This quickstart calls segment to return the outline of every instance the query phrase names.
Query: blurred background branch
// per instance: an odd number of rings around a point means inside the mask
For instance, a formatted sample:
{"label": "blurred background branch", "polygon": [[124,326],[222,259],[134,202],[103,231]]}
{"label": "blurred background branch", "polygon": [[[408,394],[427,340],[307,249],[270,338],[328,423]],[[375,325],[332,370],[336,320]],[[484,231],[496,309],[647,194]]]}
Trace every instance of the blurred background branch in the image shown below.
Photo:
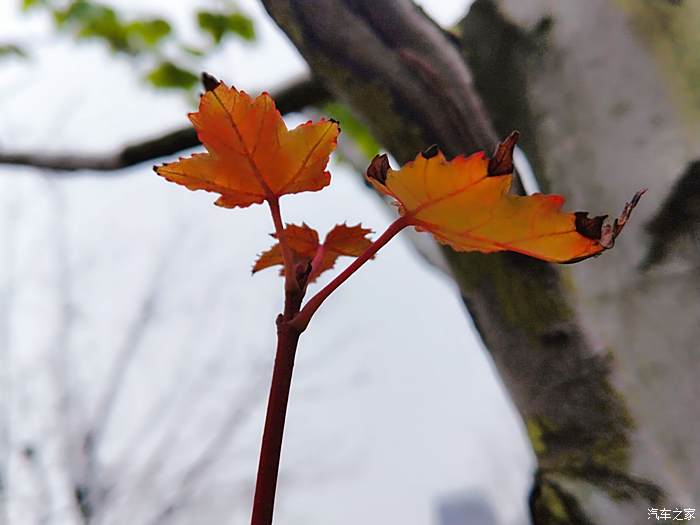
{"label": "blurred background branch", "polygon": [[[21,165],[63,172],[61,175],[75,175],[71,172],[90,170],[94,171],[113,172],[141,163],[180,153],[184,150],[200,145],[195,130],[190,126],[167,133],[160,136],[130,144],[115,152],[101,155],[59,154],[45,154],[38,152],[15,152],[5,151],[0,144],[0,164]],[[311,105],[322,105],[330,100],[330,95],[322,85],[312,78],[302,78],[273,92],[279,111],[283,114],[298,112]],[[111,173],[108,175],[118,175],[118,173]]]}

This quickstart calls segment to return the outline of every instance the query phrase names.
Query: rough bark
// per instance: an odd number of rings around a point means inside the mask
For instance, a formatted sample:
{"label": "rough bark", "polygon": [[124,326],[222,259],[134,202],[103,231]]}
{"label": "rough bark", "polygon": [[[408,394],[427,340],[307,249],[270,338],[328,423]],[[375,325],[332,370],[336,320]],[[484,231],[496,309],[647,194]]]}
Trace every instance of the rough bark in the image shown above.
{"label": "rough bark", "polygon": [[[600,331],[588,318],[585,331],[578,315],[579,288],[588,284],[579,278],[573,287],[571,271],[512,254],[491,255],[465,254],[444,251],[470,312],[527,427],[539,466],[533,485],[531,504],[534,523],[586,523],[585,513],[605,512],[607,523],[637,523],[647,518],[643,501],[626,510],[609,502],[641,496],[658,501],[658,489],[640,476],[631,458],[642,432],[633,430],[636,422],[609,372],[620,365],[615,348],[602,343]],[[471,30],[473,51],[482,55],[475,85],[456,38],[443,32],[409,1],[365,0],[304,1],[294,0],[264,0],[265,6],[331,92],[359,112],[376,136],[401,163],[407,161],[426,146],[436,142],[448,155],[493,148],[497,136],[518,127],[524,132],[524,144],[538,172],[549,162],[550,148],[572,147],[572,140],[562,129],[543,144],[538,127],[547,125],[529,102],[529,76],[525,66],[528,51],[540,56],[550,22],[538,18],[529,33],[502,20],[499,27],[486,24],[463,28],[466,36]],[[611,287],[631,273],[634,260],[626,258],[627,250],[606,261],[607,255],[575,275],[596,281],[595,288]],[[607,210],[616,210],[639,184],[629,179],[624,198],[600,190],[601,195],[588,195],[576,188],[558,185],[578,205],[602,202]],[[556,166],[556,175],[579,157],[563,156]],[[477,89],[482,87],[494,120],[489,118]],[[572,1],[560,3],[586,10],[586,3]],[[612,322],[622,322],[625,311],[620,310]],[[618,159],[618,171],[624,167],[624,159]],[[486,85],[478,75],[490,80]]]}
{"label": "rough bark", "polygon": [[[611,0],[576,1],[498,0],[499,12],[490,1],[479,0],[460,26],[464,49],[498,128],[508,128],[513,114],[525,120],[520,125],[531,142],[525,146],[545,188],[566,195],[575,206],[595,204],[594,212],[613,209],[632,188],[649,187],[650,192],[615,250],[600,259],[570,268],[570,291],[577,313],[592,341],[611,355],[615,386],[628,406],[636,428],[631,435],[630,464],[634,471],[660,485],[668,493],[667,506],[696,507],[700,496],[700,421],[696,404],[700,391],[697,379],[700,368],[697,349],[700,336],[699,274],[697,264],[699,201],[700,105],[697,83],[700,73],[700,6],[695,2]],[[612,519],[607,506],[593,500],[590,511],[602,523],[639,523],[645,521],[644,508],[629,508],[625,518]],[[496,75],[492,65],[505,56],[509,65],[506,71]],[[507,96],[507,89],[519,92],[519,97]]]}

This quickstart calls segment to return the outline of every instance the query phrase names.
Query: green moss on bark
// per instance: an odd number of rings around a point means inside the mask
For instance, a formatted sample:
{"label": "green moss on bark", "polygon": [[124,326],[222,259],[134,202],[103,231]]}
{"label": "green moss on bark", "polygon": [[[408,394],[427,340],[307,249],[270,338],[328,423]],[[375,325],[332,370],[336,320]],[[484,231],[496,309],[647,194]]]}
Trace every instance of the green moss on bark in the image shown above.
{"label": "green moss on bark", "polygon": [[676,101],[680,106],[680,112],[689,124],[697,123],[700,118],[700,33],[697,28],[700,21],[700,3],[691,1],[676,4],[660,1],[614,0],[628,16],[640,39],[647,45],[663,72],[663,76],[677,95]]}

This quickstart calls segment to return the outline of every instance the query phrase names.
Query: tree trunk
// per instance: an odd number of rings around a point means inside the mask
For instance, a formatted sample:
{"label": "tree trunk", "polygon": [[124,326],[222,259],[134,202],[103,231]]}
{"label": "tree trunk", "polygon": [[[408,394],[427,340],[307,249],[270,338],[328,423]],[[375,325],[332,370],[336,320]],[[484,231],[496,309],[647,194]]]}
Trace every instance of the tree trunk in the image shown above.
{"label": "tree trunk", "polygon": [[[571,290],[577,313],[592,343],[612,355],[615,387],[622,394],[635,425],[630,452],[632,470],[662,487],[668,495],[667,504],[693,508],[700,499],[700,413],[695,404],[698,397],[700,314],[697,249],[700,188],[700,117],[700,92],[697,88],[700,75],[700,7],[697,2],[602,0],[547,2],[543,0],[500,0],[501,15],[489,1],[479,1],[461,24],[464,48],[488,107],[500,129],[512,128],[511,115],[518,114],[527,138],[526,152],[535,162],[542,186],[565,195],[575,207],[596,205],[594,212],[614,209],[634,190],[643,186],[651,189],[615,250],[594,261],[570,268]],[[505,78],[516,78],[518,97],[495,87],[504,77],[494,74],[493,65],[505,54],[510,65]],[[627,519],[634,524],[645,520],[643,507],[635,510],[643,515]],[[602,505],[597,513],[599,522],[623,522],[601,517]],[[504,105],[509,98],[516,111]]]}
{"label": "tree trunk", "polygon": [[[648,507],[672,503],[687,507],[698,501],[700,462],[696,419],[686,412],[698,390],[693,375],[699,371],[691,353],[698,329],[697,281],[691,264],[657,265],[647,272],[638,268],[650,246],[643,227],[696,152],[691,114],[692,91],[682,81],[687,70],[668,80],[680,61],[690,68],[699,62],[670,47],[667,26],[651,15],[657,10],[679,23],[698,8],[670,6],[656,0],[642,4],[612,0],[502,1],[513,22],[503,17],[491,0],[478,0],[456,35],[446,34],[408,0],[264,0],[268,11],[291,39],[329,90],[361,114],[374,134],[402,164],[434,142],[449,155],[493,148],[497,138],[516,128],[523,132],[523,146],[544,188],[566,195],[571,207],[615,212],[641,186],[652,190],[616,249],[596,260],[560,268],[515,254],[483,255],[444,251],[470,312],[525,423],[539,463],[530,500],[534,523],[645,523]],[[668,206],[655,223],[656,241],[667,249],[665,238],[684,238],[671,228],[674,206]],[[660,36],[645,42],[638,34],[650,24]],[[688,41],[696,35],[688,24],[685,34]],[[661,500],[659,489],[665,490],[671,500]],[[692,202],[682,206],[692,216]]]}

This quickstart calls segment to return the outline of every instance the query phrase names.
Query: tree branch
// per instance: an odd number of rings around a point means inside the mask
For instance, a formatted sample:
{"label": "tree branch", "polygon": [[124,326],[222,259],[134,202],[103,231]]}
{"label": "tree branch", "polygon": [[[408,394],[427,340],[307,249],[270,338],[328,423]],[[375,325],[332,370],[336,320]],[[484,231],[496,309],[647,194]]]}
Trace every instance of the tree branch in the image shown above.
{"label": "tree branch", "polygon": [[646,270],[664,261],[678,243],[685,238],[690,238],[695,245],[700,237],[700,160],[695,160],[689,164],[684,172],[676,181],[670,191],[646,228],[651,240],[646,256],[641,267]]}
{"label": "tree branch", "polygon": [[251,414],[253,408],[259,401],[265,390],[260,388],[264,376],[257,376],[250,384],[247,391],[243,392],[242,397],[234,400],[236,406],[228,412],[222,423],[204,448],[195,458],[185,471],[173,492],[167,499],[165,503],[148,524],[153,525],[162,525],[171,521],[175,512],[179,509],[188,504],[194,490],[201,485],[203,478],[222,457],[227,446],[231,443],[237,432],[241,430]]}
{"label": "tree branch", "polygon": [[[73,172],[84,170],[91,170],[111,172],[161,157],[172,155],[201,144],[193,128],[189,126],[151,139],[129,144],[122,149],[113,153],[97,155],[85,155],[69,153],[53,154],[43,154],[35,151],[25,152],[0,151],[0,164],[30,166],[59,172],[63,175],[77,175]],[[277,107],[282,114],[299,111],[308,106],[322,103],[330,99],[330,93],[314,78],[302,78],[279,90],[274,96]],[[121,175],[118,173],[111,173],[108,175]]]}

